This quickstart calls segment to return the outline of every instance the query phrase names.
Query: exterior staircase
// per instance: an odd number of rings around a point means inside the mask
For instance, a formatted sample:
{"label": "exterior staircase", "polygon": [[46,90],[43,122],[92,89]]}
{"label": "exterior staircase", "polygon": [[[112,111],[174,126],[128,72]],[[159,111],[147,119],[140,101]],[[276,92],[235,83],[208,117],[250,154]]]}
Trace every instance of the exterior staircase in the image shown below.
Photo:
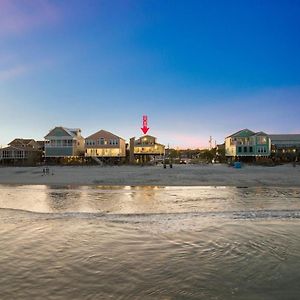
{"label": "exterior staircase", "polygon": [[95,156],[91,156],[92,159],[99,165],[103,166],[103,162],[97,157]]}

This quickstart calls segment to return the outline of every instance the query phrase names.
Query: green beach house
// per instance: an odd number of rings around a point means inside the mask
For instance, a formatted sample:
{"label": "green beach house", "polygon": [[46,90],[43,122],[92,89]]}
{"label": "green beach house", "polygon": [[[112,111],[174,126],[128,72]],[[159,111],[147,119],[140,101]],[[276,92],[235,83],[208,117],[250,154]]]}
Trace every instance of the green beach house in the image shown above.
{"label": "green beach house", "polygon": [[271,141],[268,135],[262,131],[256,133],[248,129],[243,129],[225,138],[225,155],[228,157],[266,157],[270,156],[271,152]]}

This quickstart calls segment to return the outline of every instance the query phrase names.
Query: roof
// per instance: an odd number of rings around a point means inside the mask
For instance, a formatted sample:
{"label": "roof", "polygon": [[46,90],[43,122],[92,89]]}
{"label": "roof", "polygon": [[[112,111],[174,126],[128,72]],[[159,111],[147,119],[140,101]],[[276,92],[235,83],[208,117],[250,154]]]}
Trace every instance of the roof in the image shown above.
{"label": "roof", "polygon": [[253,136],[268,136],[268,134],[262,131],[256,132],[256,133],[248,129],[244,129],[242,130],[241,130],[231,135],[226,137],[226,138],[233,137],[241,137],[241,138]]}
{"label": "roof", "polygon": [[264,133],[266,132],[261,131],[256,133],[253,135],[258,136],[268,136],[268,134]]}
{"label": "roof", "polygon": [[[150,147],[154,145],[162,146],[165,147],[165,145],[161,144],[156,142],[157,138],[153,136],[149,135],[144,135],[134,141],[134,145],[137,147],[145,147],[149,146]],[[154,143],[149,143],[149,140],[154,140]]]}
{"label": "roof", "polygon": [[147,138],[152,138],[156,139],[156,137],[149,135],[144,135],[142,136],[138,139]]}
{"label": "roof", "polygon": [[227,138],[230,137],[247,137],[255,134],[256,133],[252,131],[246,128],[247,129],[243,129],[231,135],[227,136]]}
{"label": "roof", "polygon": [[33,139],[28,139],[16,138],[7,145],[9,145],[18,144],[24,146],[25,146],[31,143],[31,142],[35,142],[35,140]]}
{"label": "roof", "polygon": [[40,147],[38,143],[33,139],[28,139],[16,138],[7,145],[9,146],[21,149],[27,149],[25,150],[32,149],[38,149]]}
{"label": "roof", "polygon": [[99,131],[87,137],[86,139],[92,139],[90,140],[102,138],[109,139],[121,139],[125,141],[126,140],[108,131],[104,130],[99,130]]}
{"label": "roof", "polygon": [[71,138],[77,137],[77,132],[81,132],[81,129],[77,128],[68,128],[60,126],[57,126],[49,131],[49,133],[44,137],[46,138],[52,136],[56,136],[58,135],[54,133],[57,133],[59,129],[60,130],[63,132],[65,132],[66,136],[68,136],[73,137]]}
{"label": "roof", "polygon": [[15,151],[38,151],[40,150],[35,148],[29,147],[18,147],[12,146],[8,146],[4,148],[0,148],[0,151],[17,150]]}

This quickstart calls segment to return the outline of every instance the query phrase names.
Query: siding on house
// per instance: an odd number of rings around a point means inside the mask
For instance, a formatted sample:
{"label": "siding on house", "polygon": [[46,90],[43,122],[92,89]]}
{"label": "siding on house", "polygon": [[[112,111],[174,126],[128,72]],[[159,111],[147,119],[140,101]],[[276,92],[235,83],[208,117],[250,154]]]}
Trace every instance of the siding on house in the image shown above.
{"label": "siding on house", "polygon": [[134,154],[139,154],[160,155],[164,155],[165,153],[165,146],[156,142],[156,137],[148,135],[145,135],[134,141]]}
{"label": "siding on house", "polygon": [[269,137],[266,133],[262,132],[258,132],[256,133],[248,129],[244,129],[237,132],[225,138],[225,155],[228,157],[240,156],[243,157],[267,156],[269,156],[271,152],[271,142]]}
{"label": "siding on house", "polygon": [[91,135],[85,139],[85,156],[90,157],[126,157],[126,144],[124,139],[112,133],[105,130],[99,130],[99,131]]}
{"label": "siding on house", "polygon": [[81,130],[77,128],[75,129],[71,129],[64,127],[56,127],[51,130],[45,137],[45,157],[65,157],[80,156],[84,154],[84,139],[81,135]]}
{"label": "siding on house", "polygon": [[40,146],[40,144],[33,139],[26,139],[16,138],[8,144],[8,146],[0,149],[0,159],[4,162],[9,164],[18,162],[24,164],[34,164],[42,161],[42,149]]}

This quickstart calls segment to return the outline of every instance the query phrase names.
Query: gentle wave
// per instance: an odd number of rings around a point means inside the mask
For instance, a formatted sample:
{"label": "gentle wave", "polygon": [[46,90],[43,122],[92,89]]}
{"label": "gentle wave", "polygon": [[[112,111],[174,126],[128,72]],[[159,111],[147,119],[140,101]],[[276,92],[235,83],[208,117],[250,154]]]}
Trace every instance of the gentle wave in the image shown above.
{"label": "gentle wave", "polygon": [[171,213],[138,213],[126,214],[102,213],[80,212],[61,212],[63,213],[36,212],[20,209],[4,208],[0,208],[0,212],[4,213],[5,212],[10,213],[10,217],[14,217],[14,214],[17,212],[16,218],[19,218],[21,213],[23,216],[34,217],[49,219],[78,218],[83,219],[101,219],[109,221],[127,220],[128,222],[133,221],[145,222],[149,221],[174,220],[193,218],[215,218],[238,219],[300,219],[300,210],[260,210],[238,211],[221,211],[193,212]]}

